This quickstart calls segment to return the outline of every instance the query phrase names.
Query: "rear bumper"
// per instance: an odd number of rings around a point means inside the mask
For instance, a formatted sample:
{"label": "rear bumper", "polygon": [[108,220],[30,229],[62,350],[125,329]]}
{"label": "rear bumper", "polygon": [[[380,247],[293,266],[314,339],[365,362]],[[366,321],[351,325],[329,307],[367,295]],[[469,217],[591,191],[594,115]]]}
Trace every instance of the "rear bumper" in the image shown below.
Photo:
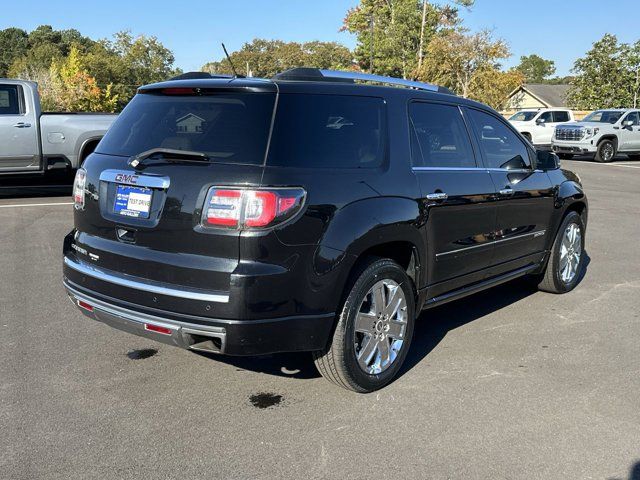
{"label": "rear bumper", "polygon": [[282,352],[321,350],[325,347],[332,332],[335,314],[278,318],[262,320],[231,320],[227,319],[195,318],[188,322],[173,319],[168,311],[165,316],[162,311],[145,312],[133,305],[124,305],[116,300],[82,288],[65,277],[63,283],[72,302],[85,316],[121,330],[167,344],[192,350],[234,355],[255,355]]}

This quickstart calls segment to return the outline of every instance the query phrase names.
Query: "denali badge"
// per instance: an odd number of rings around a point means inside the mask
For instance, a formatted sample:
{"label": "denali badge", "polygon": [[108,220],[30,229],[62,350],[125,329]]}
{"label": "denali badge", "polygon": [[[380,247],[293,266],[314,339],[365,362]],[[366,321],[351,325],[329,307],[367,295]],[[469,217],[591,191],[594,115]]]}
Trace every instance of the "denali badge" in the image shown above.
{"label": "denali badge", "polygon": [[133,184],[137,184],[139,176],[137,175],[131,174],[119,173],[115,175],[115,181],[121,183]]}

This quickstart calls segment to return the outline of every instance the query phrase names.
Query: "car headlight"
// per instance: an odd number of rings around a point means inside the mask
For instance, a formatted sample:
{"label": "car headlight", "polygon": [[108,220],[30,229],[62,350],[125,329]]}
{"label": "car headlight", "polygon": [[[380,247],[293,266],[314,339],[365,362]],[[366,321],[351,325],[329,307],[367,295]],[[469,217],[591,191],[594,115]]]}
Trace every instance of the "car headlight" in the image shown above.
{"label": "car headlight", "polygon": [[599,130],[599,128],[586,128],[585,131],[585,139],[590,138],[598,134]]}

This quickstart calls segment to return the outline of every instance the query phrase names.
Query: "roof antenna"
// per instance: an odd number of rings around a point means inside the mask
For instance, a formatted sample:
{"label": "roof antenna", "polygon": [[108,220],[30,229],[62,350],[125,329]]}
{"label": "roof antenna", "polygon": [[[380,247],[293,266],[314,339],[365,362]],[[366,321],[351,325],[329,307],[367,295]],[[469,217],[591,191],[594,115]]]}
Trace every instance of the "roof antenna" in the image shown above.
{"label": "roof antenna", "polygon": [[233,72],[234,76],[234,78],[244,78],[244,76],[238,74],[232,62],[224,43],[222,43],[222,47]]}

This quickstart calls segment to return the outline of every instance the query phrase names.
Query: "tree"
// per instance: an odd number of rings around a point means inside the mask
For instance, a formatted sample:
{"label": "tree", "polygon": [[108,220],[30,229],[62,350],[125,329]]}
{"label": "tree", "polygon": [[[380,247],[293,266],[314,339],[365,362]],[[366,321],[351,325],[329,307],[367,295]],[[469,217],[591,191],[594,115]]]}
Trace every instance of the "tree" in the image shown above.
{"label": "tree", "polygon": [[573,70],[575,74],[568,97],[573,107],[581,109],[589,109],[638,106],[640,90],[640,40],[634,44],[619,44],[616,35],[606,34],[602,39],[594,43],[592,47],[583,58],[576,60]]}
{"label": "tree", "polygon": [[488,68],[480,70],[473,76],[469,90],[469,98],[479,101],[488,105],[497,110],[502,110],[505,106],[507,102],[509,94],[524,83],[525,79],[523,74],[519,71],[514,69],[504,72],[496,68]]}
{"label": "tree", "polygon": [[[327,69],[350,69],[353,65],[352,55],[348,48],[335,42],[325,42],[315,41],[303,43],[291,42],[285,42],[278,40],[255,39],[250,43],[245,43],[241,49],[230,54],[231,60],[239,74],[268,78],[285,70],[296,67],[313,67]],[[226,58],[219,61],[209,62],[203,66],[202,70],[208,72],[229,74],[233,73],[231,66]]]}
{"label": "tree", "polygon": [[481,74],[485,78],[493,72],[499,72],[500,65],[498,61],[509,57],[509,48],[503,40],[493,40],[490,32],[484,31],[474,34],[467,34],[464,30],[459,29],[440,34],[434,37],[427,48],[425,60],[417,75],[420,80],[431,82],[451,89],[464,97],[471,97],[472,92],[477,99],[479,94],[478,88],[472,89],[473,84],[477,85],[480,80],[476,77]]}
{"label": "tree", "polygon": [[427,46],[431,38],[439,31],[453,27],[459,23],[457,6],[471,7],[475,0],[455,0],[443,5],[437,5],[425,0],[360,0],[359,5],[349,10],[344,20],[342,30],[357,35],[357,45],[354,53],[360,68],[374,73],[406,78],[414,76],[416,71],[422,64]]}
{"label": "tree", "polygon": [[4,30],[0,30],[0,77],[7,77],[8,75],[9,69],[16,59],[22,57],[27,53],[29,46],[27,32],[21,29],[15,28],[8,28]]}
{"label": "tree", "polygon": [[554,61],[545,59],[535,54],[532,54],[528,56],[520,56],[520,64],[515,68],[524,75],[526,82],[533,83],[543,83],[546,79],[554,74],[556,70]]}

